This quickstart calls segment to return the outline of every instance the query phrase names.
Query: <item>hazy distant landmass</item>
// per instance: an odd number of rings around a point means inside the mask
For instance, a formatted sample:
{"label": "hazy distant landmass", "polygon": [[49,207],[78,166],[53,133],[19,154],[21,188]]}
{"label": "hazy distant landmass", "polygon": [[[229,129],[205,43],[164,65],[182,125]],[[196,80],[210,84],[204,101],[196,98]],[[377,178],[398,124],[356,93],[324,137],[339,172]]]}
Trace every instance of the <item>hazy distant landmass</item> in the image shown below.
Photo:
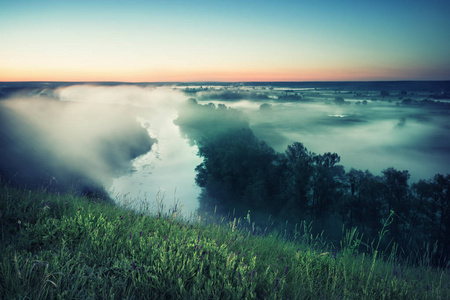
{"label": "hazy distant landmass", "polygon": [[74,85],[79,84],[85,84],[107,86],[127,85],[146,86],[184,86],[188,85],[197,86],[225,86],[229,87],[248,86],[277,87],[306,88],[333,89],[360,90],[392,90],[433,91],[450,90],[450,80],[444,81],[427,81],[422,81],[295,81],[291,82],[277,81],[272,82],[268,81],[242,82],[216,82],[212,81],[184,82],[113,82],[109,81],[103,82],[99,81],[91,82],[44,82],[38,81],[32,82],[28,81],[22,82],[0,82],[2,90],[15,89],[16,91],[25,88],[54,88]]}

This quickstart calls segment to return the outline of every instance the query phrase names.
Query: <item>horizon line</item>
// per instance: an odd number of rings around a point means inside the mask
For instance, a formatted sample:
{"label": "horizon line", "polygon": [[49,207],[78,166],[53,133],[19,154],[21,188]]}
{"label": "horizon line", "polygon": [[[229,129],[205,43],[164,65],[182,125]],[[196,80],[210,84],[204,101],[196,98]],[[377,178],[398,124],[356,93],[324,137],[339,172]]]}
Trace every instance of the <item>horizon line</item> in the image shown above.
{"label": "horizon line", "polygon": [[345,83],[384,82],[450,82],[450,79],[442,79],[438,80],[432,79],[394,79],[392,80],[286,80],[278,80],[270,81],[271,80],[240,81],[209,80],[185,81],[119,81],[111,80],[101,81],[103,80],[87,81],[78,80],[70,81],[66,80],[58,81],[52,80],[48,81],[42,80],[27,80],[5,81],[0,81],[0,83],[116,83],[139,84],[158,84],[165,83],[169,84],[182,83]]}

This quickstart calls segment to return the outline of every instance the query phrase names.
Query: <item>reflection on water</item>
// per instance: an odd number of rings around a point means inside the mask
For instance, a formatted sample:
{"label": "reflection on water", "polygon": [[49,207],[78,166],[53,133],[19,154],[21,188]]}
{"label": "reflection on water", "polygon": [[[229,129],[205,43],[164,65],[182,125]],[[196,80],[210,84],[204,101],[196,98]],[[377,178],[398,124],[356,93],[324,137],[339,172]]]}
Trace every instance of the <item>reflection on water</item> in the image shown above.
{"label": "reflection on water", "polygon": [[162,200],[166,208],[166,212],[177,203],[182,215],[187,217],[197,209],[198,203],[199,188],[195,185],[195,168],[201,161],[197,155],[198,147],[188,145],[188,141],[182,138],[178,128],[172,121],[177,118],[179,106],[187,100],[186,96],[178,91],[165,87],[158,88],[152,87],[143,87],[122,85],[113,87],[97,86],[82,86],[63,87],[59,94],[67,101],[95,102],[127,108],[132,110],[137,120],[147,131],[152,138],[157,140],[151,151],[133,160],[132,170],[123,174],[119,177],[112,180],[112,184],[108,188],[110,194],[118,203],[137,209],[144,208],[154,214],[158,209],[158,201]]}
{"label": "reflection on water", "polygon": [[[148,126],[147,129],[150,135],[158,140],[158,143],[154,144],[150,152],[136,159],[133,163],[134,171],[119,178],[114,179],[111,188],[111,193],[119,203],[124,204],[128,201],[130,206],[138,206],[143,205],[150,208],[151,213],[158,211],[158,201],[162,199],[167,210],[173,208],[176,203],[181,209],[181,214],[187,217],[194,213],[198,206],[197,200],[200,190],[196,185],[194,180],[195,176],[195,167],[202,161],[197,155],[198,150],[197,146],[191,146],[186,139],[182,138],[177,126],[173,124],[173,119],[168,119],[153,125]],[[149,124],[152,120],[147,120]]]}

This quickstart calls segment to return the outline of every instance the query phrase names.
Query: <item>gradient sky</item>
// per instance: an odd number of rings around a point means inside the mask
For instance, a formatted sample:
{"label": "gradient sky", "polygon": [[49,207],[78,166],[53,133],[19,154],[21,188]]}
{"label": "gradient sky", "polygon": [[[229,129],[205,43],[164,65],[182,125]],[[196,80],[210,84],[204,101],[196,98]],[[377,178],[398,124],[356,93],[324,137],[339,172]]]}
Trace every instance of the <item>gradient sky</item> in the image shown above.
{"label": "gradient sky", "polygon": [[121,81],[138,82],[161,81],[261,81],[350,80],[450,80],[450,0],[444,0],[312,1],[213,1],[169,1],[125,1],[111,0],[107,1],[85,0],[70,1],[52,0],[0,0],[0,81]]}

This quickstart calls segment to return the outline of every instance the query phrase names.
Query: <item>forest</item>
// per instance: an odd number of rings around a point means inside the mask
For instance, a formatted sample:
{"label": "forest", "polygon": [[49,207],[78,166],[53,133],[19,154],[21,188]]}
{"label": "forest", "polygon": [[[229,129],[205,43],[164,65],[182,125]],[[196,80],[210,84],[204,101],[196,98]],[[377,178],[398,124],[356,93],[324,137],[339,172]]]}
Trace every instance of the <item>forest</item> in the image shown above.
{"label": "forest", "polygon": [[244,114],[238,110],[210,103],[203,105],[191,98],[187,102],[175,121],[184,136],[197,145],[203,161],[196,169],[196,184],[202,188],[200,199],[200,209],[205,212],[218,210],[224,214],[233,211],[244,216],[249,212],[262,222],[269,215],[277,223],[296,224],[303,220],[312,221],[316,232],[324,231],[331,239],[341,239],[342,226],[349,228],[357,227],[362,234],[366,248],[370,248],[370,242],[377,238],[385,220],[393,213],[394,218],[389,228],[383,247],[387,248],[394,247],[400,256],[409,259],[420,257],[422,253],[432,253],[433,264],[441,266],[447,264],[450,251],[450,174],[436,174],[432,179],[409,183],[410,173],[406,170],[400,170],[387,166],[378,176],[367,170],[346,169],[340,164],[340,156],[336,153],[317,154],[307,150],[307,146],[298,141],[288,146],[284,153],[279,153],[257,138],[251,129]]}

